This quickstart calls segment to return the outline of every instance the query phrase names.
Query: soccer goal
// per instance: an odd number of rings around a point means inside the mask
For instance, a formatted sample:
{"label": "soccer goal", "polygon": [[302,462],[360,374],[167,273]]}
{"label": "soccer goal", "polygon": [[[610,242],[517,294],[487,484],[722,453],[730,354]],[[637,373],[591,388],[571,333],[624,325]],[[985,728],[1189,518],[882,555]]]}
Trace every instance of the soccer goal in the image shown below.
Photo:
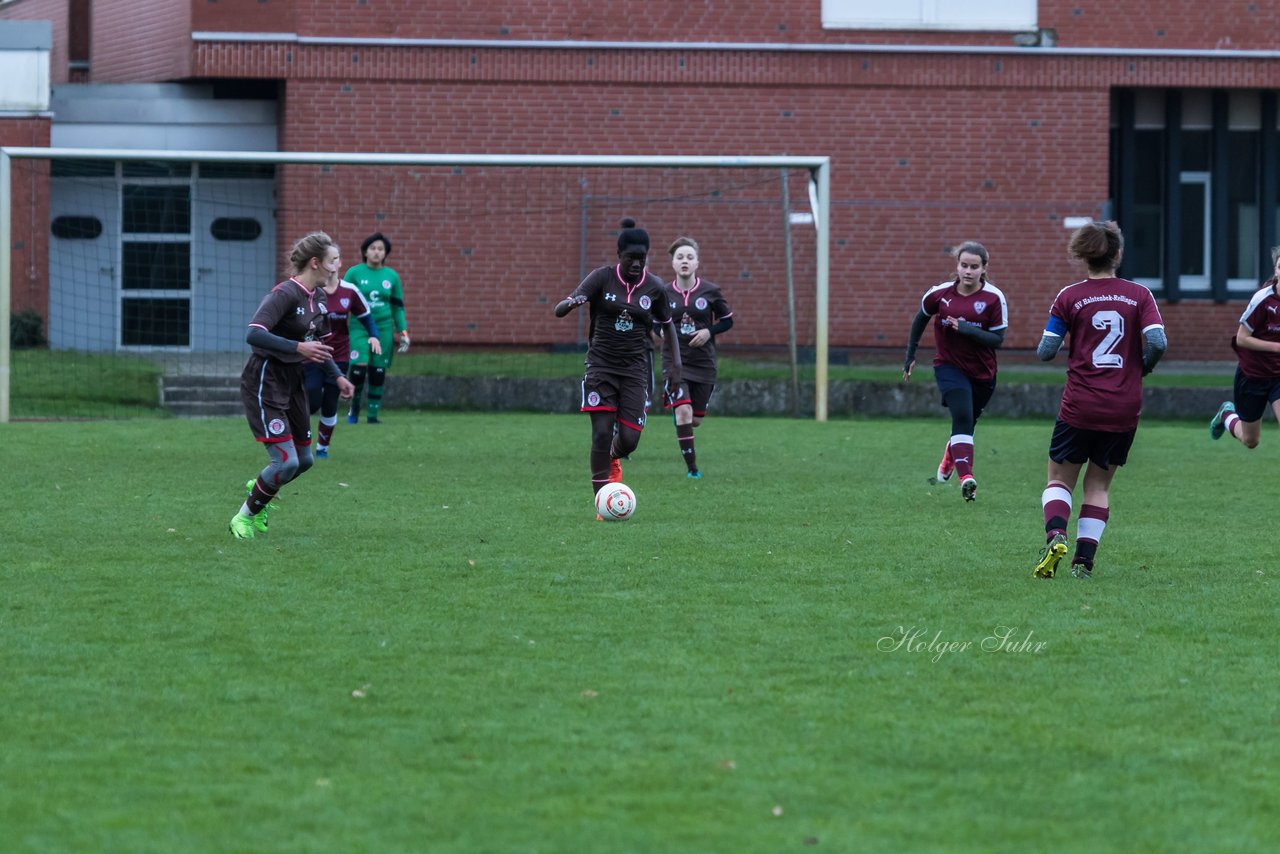
{"label": "soccer goal", "polygon": [[[586,333],[584,311],[558,320],[550,310],[593,268],[614,263],[619,222],[629,216],[651,234],[650,270],[667,281],[673,277],[667,247],[678,236],[691,236],[701,245],[701,276],[720,285],[735,313],[735,327],[719,341],[723,378],[737,362],[744,377],[790,379],[793,406],[827,418],[827,311],[830,161],[820,156],[658,156],[385,154],[97,150],[0,147],[0,422],[16,418],[140,417],[218,413],[208,403],[218,382],[234,385],[246,355],[244,330],[261,297],[287,274],[285,257],[296,238],[314,230],[328,231],[341,246],[344,270],[361,262],[361,242],[377,231],[393,245],[386,263],[401,277],[412,347],[388,373],[387,400],[430,405],[492,405],[475,394],[487,379],[506,378],[559,399],[553,381],[580,376]],[[428,375],[455,379],[465,393],[441,397],[439,382],[413,397],[410,379]]]}

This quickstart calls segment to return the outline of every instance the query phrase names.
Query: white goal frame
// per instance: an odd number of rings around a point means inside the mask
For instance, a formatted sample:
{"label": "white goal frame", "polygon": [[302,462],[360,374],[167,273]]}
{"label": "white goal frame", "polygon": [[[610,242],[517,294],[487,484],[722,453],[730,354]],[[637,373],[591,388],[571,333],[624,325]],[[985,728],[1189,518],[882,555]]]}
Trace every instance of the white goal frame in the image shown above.
{"label": "white goal frame", "polygon": [[19,147],[0,147],[0,423],[10,422],[10,356],[12,159],[66,158],[123,161],[193,161],[227,163],[314,164],[369,166],[386,165],[501,167],[604,167],[804,169],[809,171],[809,199],[816,232],[815,319],[815,420],[828,420],[828,320],[830,181],[830,156],[707,156],[470,154],[387,154],[320,152],[242,152],[183,150],[146,150]]}

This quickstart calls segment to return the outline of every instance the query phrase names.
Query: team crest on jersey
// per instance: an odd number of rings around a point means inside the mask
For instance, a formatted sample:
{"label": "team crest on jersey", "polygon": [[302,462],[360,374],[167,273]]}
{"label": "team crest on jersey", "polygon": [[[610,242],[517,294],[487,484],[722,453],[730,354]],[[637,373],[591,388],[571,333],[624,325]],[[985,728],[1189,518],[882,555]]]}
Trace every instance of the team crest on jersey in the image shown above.
{"label": "team crest on jersey", "polygon": [[383,290],[391,290],[391,282],[388,280],[383,280],[382,284]]}
{"label": "team crest on jersey", "polygon": [[267,425],[267,430],[269,434],[274,436],[283,434],[286,428],[283,420],[278,418],[273,418]]}
{"label": "team crest on jersey", "polygon": [[978,313],[982,313],[985,309],[987,307],[987,303],[984,301],[979,301],[974,304],[975,311]]}
{"label": "team crest on jersey", "polygon": [[693,335],[696,331],[696,327],[691,317],[686,312],[682,316],[679,329],[680,334],[688,336]]}
{"label": "team crest on jersey", "polygon": [[702,311],[707,309],[708,305],[707,300],[703,297],[699,297],[695,302],[695,306],[698,310]]}
{"label": "team crest on jersey", "polygon": [[652,303],[650,297],[646,295],[640,296],[639,303],[640,307],[644,310],[648,310],[651,306]]}
{"label": "team crest on jersey", "polygon": [[318,311],[323,314],[328,314],[328,309],[327,304],[321,301],[318,305]]}
{"label": "team crest on jersey", "polygon": [[350,298],[342,297],[339,302],[342,309],[345,310],[349,308],[350,302]]}
{"label": "team crest on jersey", "polygon": [[595,391],[591,391],[587,397],[587,405],[594,407],[600,405],[601,399],[599,393]]}
{"label": "team crest on jersey", "polygon": [[633,330],[634,324],[628,312],[624,311],[615,322],[615,330],[619,332],[629,332]]}
{"label": "team crest on jersey", "polygon": [[358,362],[362,357],[358,350],[352,349],[350,352],[350,357],[351,361]]}

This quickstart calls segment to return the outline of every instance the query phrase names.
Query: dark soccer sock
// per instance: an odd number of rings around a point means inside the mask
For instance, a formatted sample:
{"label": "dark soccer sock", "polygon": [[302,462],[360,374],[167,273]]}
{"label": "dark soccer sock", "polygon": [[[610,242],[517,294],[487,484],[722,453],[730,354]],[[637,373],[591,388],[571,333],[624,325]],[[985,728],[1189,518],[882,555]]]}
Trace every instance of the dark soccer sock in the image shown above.
{"label": "dark soccer sock", "polygon": [[973,474],[973,464],[974,448],[972,435],[958,434],[952,434],[949,445],[956,473],[962,481]]}
{"label": "dark soccer sock", "polygon": [[330,443],[336,424],[336,416],[325,416],[320,419],[319,426],[317,432],[317,445],[323,447],[327,447]]}
{"label": "dark soccer sock", "polygon": [[1061,534],[1065,536],[1071,512],[1071,504],[1072,498],[1070,490],[1062,482],[1050,481],[1042,493],[1042,504],[1045,522],[1046,542],[1056,534]]}
{"label": "dark soccer sock", "polygon": [[592,474],[592,488],[593,496],[605,484],[609,482],[610,464],[612,457],[608,451],[598,451],[593,448],[590,453],[590,463]]}
{"label": "dark soccer sock", "polygon": [[1077,530],[1077,540],[1076,555],[1072,562],[1087,561],[1091,567],[1101,537],[1109,517],[1109,508],[1090,504],[1082,504]]}
{"label": "dark soccer sock", "polygon": [[253,514],[255,515],[268,505],[276,496],[276,492],[270,492],[264,486],[264,482],[260,476],[255,481],[247,503]]}
{"label": "dark soccer sock", "polygon": [[369,377],[368,404],[368,418],[373,419],[379,418],[386,375],[385,368],[373,368]]}
{"label": "dark soccer sock", "polygon": [[676,433],[680,450],[689,472],[697,471],[696,454],[694,440],[694,429],[692,424],[676,424]]}
{"label": "dark soccer sock", "polygon": [[354,387],[354,392],[351,400],[349,414],[354,415],[358,415],[361,408],[361,399],[367,375],[367,367],[364,365],[353,365],[350,370],[350,374],[349,378]]}

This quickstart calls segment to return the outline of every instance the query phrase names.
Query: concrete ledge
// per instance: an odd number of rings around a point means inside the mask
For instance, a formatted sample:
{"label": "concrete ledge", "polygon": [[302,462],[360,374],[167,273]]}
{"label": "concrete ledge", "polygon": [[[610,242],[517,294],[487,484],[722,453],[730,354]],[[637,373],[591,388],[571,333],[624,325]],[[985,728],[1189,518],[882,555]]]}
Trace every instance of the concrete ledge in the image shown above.
{"label": "concrete ledge", "polygon": [[[386,403],[393,406],[509,411],[577,412],[580,404],[580,382],[576,379],[545,380],[480,377],[468,378],[391,375],[387,381]],[[942,404],[933,382],[910,383],[861,381],[834,381],[830,384],[828,412],[832,416],[938,416]],[[760,415],[783,416],[791,414],[790,382],[771,380],[727,380],[718,384],[711,406],[715,414],[741,416]],[[1177,418],[1208,419],[1232,392],[1230,378],[1226,378],[1221,388],[1148,388],[1144,390],[1144,416],[1151,418]],[[986,414],[1009,417],[1053,418],[1057,413],[1062,386],[1009,382],[1000,385]],[[809,418],[813,411],[813,383],[800,384],[800,416]]]}

